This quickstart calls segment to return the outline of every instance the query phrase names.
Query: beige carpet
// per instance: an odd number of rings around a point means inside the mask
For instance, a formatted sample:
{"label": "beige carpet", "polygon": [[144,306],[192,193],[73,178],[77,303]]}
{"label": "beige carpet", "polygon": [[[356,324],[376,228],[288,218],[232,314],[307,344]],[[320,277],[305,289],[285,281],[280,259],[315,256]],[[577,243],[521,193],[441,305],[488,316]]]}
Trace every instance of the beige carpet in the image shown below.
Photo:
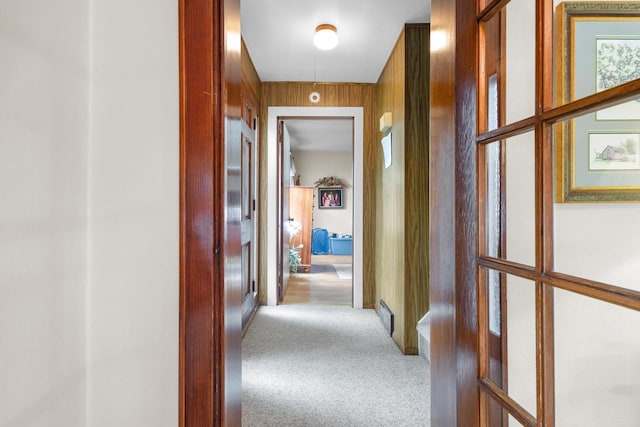
{"label": "beige carpet", "polygon": [[275,307],[260,307],[243,340],[243,376],[242,425],[246,427],[259,426],[307,426],[311,427],[342,426],[430,426],[429,366],[427,360],[418,356],[404,356],[386,334],[373,310],[361,310],[348,307],[307,305],[282,305]]}

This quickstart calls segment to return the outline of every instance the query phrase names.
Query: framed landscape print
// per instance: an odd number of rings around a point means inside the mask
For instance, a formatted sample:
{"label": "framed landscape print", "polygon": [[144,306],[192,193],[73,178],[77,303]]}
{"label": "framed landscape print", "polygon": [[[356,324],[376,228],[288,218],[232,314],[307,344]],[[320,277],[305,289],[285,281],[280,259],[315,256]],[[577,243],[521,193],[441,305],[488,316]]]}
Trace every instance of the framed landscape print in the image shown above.
{"label": "framed landscape print", "polygon": [[[556,126],[555,141],[556,171],[556,202],[589,202],[640,201],[640,98],[578,117]],[[562,2],[556,9],[556,87],[557,105],[561,105],[620,85],[640,78],[640,2]]]}

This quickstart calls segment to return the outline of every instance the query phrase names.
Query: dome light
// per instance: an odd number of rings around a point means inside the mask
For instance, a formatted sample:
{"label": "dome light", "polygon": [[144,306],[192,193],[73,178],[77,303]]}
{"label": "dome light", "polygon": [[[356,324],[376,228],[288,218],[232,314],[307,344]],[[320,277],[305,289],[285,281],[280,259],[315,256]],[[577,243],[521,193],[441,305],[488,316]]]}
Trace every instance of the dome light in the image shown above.
{"label": "dome light", "polygon": [[318,49],[325,50],[329,50],[333,49],[337,46],[339,39],[338,40],[337,30],[335,26],[328,24],[321,24],[316,27],[316,32],[313,38],[313,42]]}

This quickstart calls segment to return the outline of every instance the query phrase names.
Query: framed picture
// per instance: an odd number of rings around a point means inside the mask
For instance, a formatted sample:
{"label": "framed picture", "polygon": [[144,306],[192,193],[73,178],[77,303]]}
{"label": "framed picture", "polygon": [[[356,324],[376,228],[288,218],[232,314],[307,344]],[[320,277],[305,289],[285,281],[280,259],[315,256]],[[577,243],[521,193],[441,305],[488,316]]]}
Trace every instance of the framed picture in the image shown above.
{"label": "framed picture", "polygon": [[[555,136],[556,144],[556,202],[591,202],[640,201],[640,98],[575,118],[557,127]],[[640,78],[640,2],[608,2],[562,2],[556,9],[556,42],[557,66],[556,86],[557,106]]]}
{"label": "framed picture", "polygon": [[318,207],[321,209],[326,209],[343,208],[343,189],[335,187],[318,188]]}

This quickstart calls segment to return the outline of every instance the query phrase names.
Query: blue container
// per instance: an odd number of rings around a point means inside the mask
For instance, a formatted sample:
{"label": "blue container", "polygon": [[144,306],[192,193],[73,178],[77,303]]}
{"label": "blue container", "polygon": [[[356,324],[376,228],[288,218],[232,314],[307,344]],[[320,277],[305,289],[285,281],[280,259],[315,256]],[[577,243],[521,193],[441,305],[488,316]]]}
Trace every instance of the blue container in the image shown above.
{"label": "blue container", "polygon": [[321,228],[315,228],[312,230],[312,234],[311,253],[314,255],[325,255],[330,253],[329,239],[329,235],[327,229]]}
{"label": "blue container", "polygon": [[352,255],[352,238],[350,237],[336,238],[333,237],[329,238],[330,242],[330,250],[332,255]]}

